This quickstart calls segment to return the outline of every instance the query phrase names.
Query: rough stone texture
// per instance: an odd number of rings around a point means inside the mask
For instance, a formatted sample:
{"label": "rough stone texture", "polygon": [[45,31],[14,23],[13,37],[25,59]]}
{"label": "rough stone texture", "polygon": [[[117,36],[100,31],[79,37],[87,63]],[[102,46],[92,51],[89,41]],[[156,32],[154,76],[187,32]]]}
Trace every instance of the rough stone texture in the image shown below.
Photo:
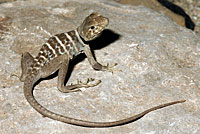
{"label": "rough stone texture", "polygon": [[[173,12],[159,3],[158,0],[114,0],[121,3],[122,4],[130,4],[135,6],[142,5],[144,6],[152,9],[165,14],[168,16],[178,24],[182,26],[185,26],[185,18],[183,16],[179,15],[178,14]],[[186,14],[188,14],[192,20],[195,24],[195,26],[194,31],[199,34],[200,34],[200,0],[162,0],[162,2],[167,2],[167,1],[172,3],[178,6],[184,10]]]}
{"label": "rough stone texture", "polygon": [[145,0],[120,0],[120,3],[123,4],[130,4],[136,6],[143,5],[145,7],[150,8],[158,12],[160,12],[166,15],[167,16],[168,16],[174,21],[178,24],[182,26],[185,26],[185,19],[181,16],[177,14],[176,14],[170,10],[163,6],[157,1],[159,0],[147,0],[149,1]]}
{"label": "rough stone texture", "polygon": [[[0,45],[0,55],[1,60],[0,69],[0,134],[42,134],[46,133],[59,134],[95,133],[96,134],[108,133],[113,134],[187,134],[200,134],[200,64],[200,43],[199,36],[193,32],[172,22],[169,18],[164,15],[147,8],[140,6],[136,7],[121,5],[115,2],[91,0],[60,0],[36,1],[21,1],[10,3],[5,3],[0,5],[0,21],[5,20],[0,25],[4,27],[0,33],[1,38]],[[95,51],[96,59],[101,63],[118,63],[117,68],[122,70],[122,72],[114,72],[114,74],[107,72],[99,72],[92,69],[87,60],[80,56],[70,64],[70,68],[68,76],[70,75],[69,83],[74,81],[78,78],[84,81],[86,77],[91,77],[103,80],[99,86],[87,89],[82,88],[82,92],[66,94],[60,93],[56,87],[57,77],[50,77],[49,79],[41,81],[35,88],[34,93],[38,101],[44,106],[51,110],[64,115],[80,119],[95,121],[110,121],[117,120],[131,116],[156,105],[176,100],[187,99],[185,103],[175,105],[152,112],[135,122],[122,126],[110,128],[83,128],[66,124],[43,117],[32,108],[25,99],[23,93],[23,84],[15,77],[10,75],[15,74],[20,75],[20,59],[21,53],[28,51],[36,55],[43,42],[52,35],[70,30],[76,28],[83,20],[88,15],[94,11],[110,18],[110,24],[107,30],[105,30],[101,37],[90,44]]]}

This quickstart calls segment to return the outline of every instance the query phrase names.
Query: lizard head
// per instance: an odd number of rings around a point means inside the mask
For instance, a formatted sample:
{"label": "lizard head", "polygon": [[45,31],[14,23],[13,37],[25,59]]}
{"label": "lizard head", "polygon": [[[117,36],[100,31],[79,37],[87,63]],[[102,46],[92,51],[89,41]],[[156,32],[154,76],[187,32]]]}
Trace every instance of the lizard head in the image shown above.
{"label": "lizard head", "polygon": [[85,41],[89,41],[94,39],[98,37],[108,24],[109,22],[108,18],[104,17],[97,13],[93,13],[89,15],[78,28],[77,30],[79,34]]}

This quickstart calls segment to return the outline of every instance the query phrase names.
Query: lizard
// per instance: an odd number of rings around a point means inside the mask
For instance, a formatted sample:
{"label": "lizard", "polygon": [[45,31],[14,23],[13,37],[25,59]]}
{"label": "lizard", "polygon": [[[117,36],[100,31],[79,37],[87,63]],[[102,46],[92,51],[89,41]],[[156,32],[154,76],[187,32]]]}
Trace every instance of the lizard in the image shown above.
{"label": "lizard", "polygon": [[49,76],[58,70],[58,75],[57,86],[58,90],[64,93],[77,92],[82,90],[78,89],[83,87],[87,88],[97,86],[101,81],[99,80],[95,83],[89,83],[93,80],[89,79],[84,83],[80,81],[76,84],[69,85],[65,86],[64,81],[67,73],[69,62],[80,53],[85,53],[88,60],[93,69],[101,71],[113,71],[115,65],[111,66],[108,64],[104,66],[98,62],[96,60],[93,55],[89,46],[86,42],[93,40],[98,37],[99,37],[102,32],[109,23],[109,19],[97,13],[94,12],[87,16],[81,25],[77,29],[59,34],[57,34],[49,38],[42,46],[37,56],[33,57],[29,52],[23,52],[21,59],[21,65],[22,73],[20,79],[20,81],[24,82],[24,95],[29,104],[38,112],[44,116],[55,120],[74,125],[85,127],[112,127],[129,123],[135,121],[139,119],[148,113],[155,110],[168,106],[179,103],[185,102],[185,100],[181,100],[163,104],[154,107],[146,110],[138,114],[128,118],[116,121],[110,122],[95,122],[82,120],[64,116],[63,115],[52,112],[38,103],[33,94],[33,89],[35,84],[39,79],[48,77]]}

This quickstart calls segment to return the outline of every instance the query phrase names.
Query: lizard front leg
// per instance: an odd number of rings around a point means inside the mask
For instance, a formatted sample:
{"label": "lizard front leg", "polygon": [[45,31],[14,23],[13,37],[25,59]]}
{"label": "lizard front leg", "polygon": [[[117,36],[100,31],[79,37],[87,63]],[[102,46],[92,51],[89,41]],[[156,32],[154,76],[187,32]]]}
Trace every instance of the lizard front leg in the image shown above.
{"label": "lizard front leg", "polygon": [[106,66],[104,66],[102,65],[95,60],[90,49],[89,45],[85,45],[84,53],[85,53],[87,57],[89,62],[94,69],[97,70],[102,71],[106,71],[113,72],[113,70],[119,70],[117,69],[112,68],[118,64],[115,64],[111,66],[110,67],[108,63]]}

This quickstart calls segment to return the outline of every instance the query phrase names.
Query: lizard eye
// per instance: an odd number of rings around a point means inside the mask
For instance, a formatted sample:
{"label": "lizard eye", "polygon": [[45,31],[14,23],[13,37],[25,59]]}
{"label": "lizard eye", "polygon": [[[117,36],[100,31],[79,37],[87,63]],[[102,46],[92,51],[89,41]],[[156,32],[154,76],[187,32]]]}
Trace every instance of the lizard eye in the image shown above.
{"label": "lizard eye", "polygon": [[91,26],[90,29],[94,30],[95,28],[95,26]]}

